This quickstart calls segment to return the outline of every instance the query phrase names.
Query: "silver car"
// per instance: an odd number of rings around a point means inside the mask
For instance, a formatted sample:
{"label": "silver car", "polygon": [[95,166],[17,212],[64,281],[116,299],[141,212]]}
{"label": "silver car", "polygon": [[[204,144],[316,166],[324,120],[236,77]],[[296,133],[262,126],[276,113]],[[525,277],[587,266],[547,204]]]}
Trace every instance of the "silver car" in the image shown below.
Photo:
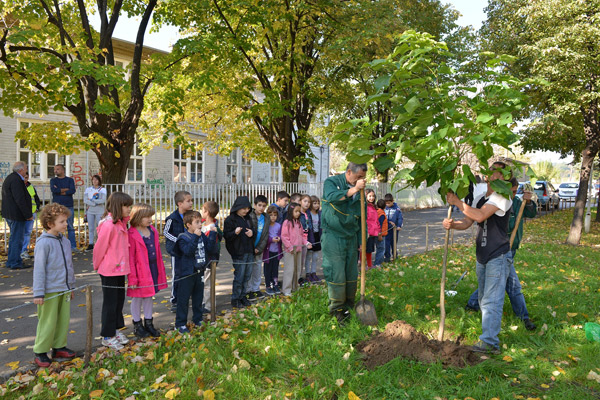
{"label": "silver car", "polygon": [[567,199],[574,198],[577,196],[579,187],[579,183],[561,183],[559,186],[558,191],[559,197],[562,199]]}

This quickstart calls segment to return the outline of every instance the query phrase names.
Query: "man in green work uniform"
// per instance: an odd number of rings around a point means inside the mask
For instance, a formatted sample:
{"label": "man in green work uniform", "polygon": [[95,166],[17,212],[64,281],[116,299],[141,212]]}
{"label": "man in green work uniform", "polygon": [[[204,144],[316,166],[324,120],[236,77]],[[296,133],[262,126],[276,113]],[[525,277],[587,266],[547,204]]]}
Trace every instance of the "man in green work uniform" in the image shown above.
{"label": "man in green work uniform", "polygon": [[357,285],[358,270],[357,265],[357,258],[361,223],[360,218],[361,213],[360,204],[360,190],[365,188],[365,177],[367,169],[367,164],[359,164],[349,163],[345,173],[329,177],[324,183],[322,203],[322,224],[323,234],[321,239],[322,243],[323,271],[328,286],[329,304],[329,312],[337,318],[338,322],[343,325],[350,315],[349,310],[354,307]]}

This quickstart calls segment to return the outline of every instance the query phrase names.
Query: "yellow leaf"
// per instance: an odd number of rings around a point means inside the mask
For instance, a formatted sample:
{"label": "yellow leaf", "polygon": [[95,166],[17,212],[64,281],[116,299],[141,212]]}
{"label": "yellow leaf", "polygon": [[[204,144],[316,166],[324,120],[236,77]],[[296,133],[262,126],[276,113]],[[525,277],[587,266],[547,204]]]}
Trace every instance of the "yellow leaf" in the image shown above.
{"label": "yellow leaf", "polygon": [[169,353],[165,353],[163,359],[163,363],[167,363],[169,359]]}
{"label": "yellow leaf", "polygon": [[215,393],[211,390],[210,389],[203,392],[203,396],[205,400],[215,400]]}
{"label": "yellow leaf", "polygon": [[578,313],[567,313],[567,316],[572,318],[578,315]]}
{"label": "yellow leaf", "polygon": [[549,387],[549,385],[545,384],[541,384],[540,386],[545,389],[548,389]]}
{"label": "yellow leaf", "polygon": [[8,351],[13,351],[17,349],[18,347],[19,346],[16,346],[8,348]]}
{"label": "yellow leaf", "polygon": [[115,158],[120,158],[120,153],[117,151],[115,151],[114,154]]}
{"label": "yellow leaf", "polygon": [[503,360],[507,362],[512,362],[513,360],[511,356],[506,355],[506,356],[503,357]]}
{"label": "yellow leaf", "polygon": [[77,332],[74,330],[70,330],[69,333],[72,334]]}
{"label": "yellow leaf", "polygon": [[223,340],[225,340],[230,336],[226,333],[225,333],[219,337]]}
{"label": "yellow leaf", "polygon": [[413,308],[413,305],[409,304],[408,303],[405,307],[406,311],[411,312]]}
{"label": "yellow leaf", "polygon": [[180,388],[175,388],[168,390],[166,394],[165,393],[165,398],[170,399],[174,399],[180,392],[181,391]]}
{"label": "yellow leaf", "polygon": [[104,391],[105,390],[97,389],[99,390],[95,390],[91,392],[90,391],[89,397],[92,398],[99,398],[103,395]]}
{"label": "yellow leaf", "polygon": [[16,370],[19,366],[19,361],[16,361],[12,362],[5,364],[10,367],[12,370]]}
{"label": "yellow leaf", "polygon": [[351,390],[348,394],[348,399],[351,400],[362,400],[352,391]]}

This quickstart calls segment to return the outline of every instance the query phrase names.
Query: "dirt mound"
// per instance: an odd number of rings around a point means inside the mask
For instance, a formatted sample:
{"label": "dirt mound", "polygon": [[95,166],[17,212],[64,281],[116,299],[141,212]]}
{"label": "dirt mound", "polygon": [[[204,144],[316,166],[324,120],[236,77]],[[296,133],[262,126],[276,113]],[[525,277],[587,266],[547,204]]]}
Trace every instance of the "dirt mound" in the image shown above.
{"label": "dirt mound", "polygon": [[423,334],[416,331],[414,327],[404,321],[395,321],[386,325],[385,330],[369,339],[358,344],[356,349],[363,354],[365,366],[369,369],[385,364],[397,357],[401,357],[425,363],[433,363],[441,360],[443,365],[461,368],[469,365],[473,365],[482,361],[480,354],[473,353],[468,347],[449,341],[440,342],[436,340],[430,340]]}

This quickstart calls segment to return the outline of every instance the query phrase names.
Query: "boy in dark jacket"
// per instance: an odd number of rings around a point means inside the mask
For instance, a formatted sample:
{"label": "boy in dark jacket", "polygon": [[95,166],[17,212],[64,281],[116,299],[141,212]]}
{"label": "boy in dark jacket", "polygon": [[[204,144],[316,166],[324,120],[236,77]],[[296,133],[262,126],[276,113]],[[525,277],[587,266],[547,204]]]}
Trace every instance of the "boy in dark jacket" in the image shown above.
{"label": "boy in dark jacket", "polygon": [[184,215],[183,219],[186,230],[178,236],[175,245],[175,271],[180,280],[178,288],[178,297],[175,327],[180,333],[188,333],[187,321],[189,302],[191,296],[193,313],[192,321],[196,326],[200,326],[202,322],[202,304],[204,288],[204,273],[208,262],[207,253],[212,252],[216,239],[216,227],[213,227],[208,236],[202,233],[202,219],[200,213],[196,211],[187,211]]}
{"label": "boy in dark jacket", "polygon": [[[391,193],[387,193],[384,197],[385,203],[386,204],[385,211],[386,217],[388,221],[388,234],[385,238],[385,243],[384,262],[389,262],[393,253],[392,249],[393,249],[392,245],[397,246],[398,235],[394,235],[393,230],[400,231],[403,224],[403,218],[402,211],[394,201],[393,195]],[[396,243],[394,243],[394,236],[396,237]]]}
{"label": "boy in dark jacket", "polygon": [[249,213],[253,225],[253,229],[256,233],[254,243],[254,263],[252,267],[251,275],[247,290],[246,296],[249,301],[254,301],[260,298],[264,297],[264,293],[260,291],[260,287],[262,271],[262,265],[263,253],[267,243],[269,226],[269,216],[266,215],[265,210],[267,206],[267,198],[262,195],[257,195],[254,201],[255,208]]}
{"label": "boy in dark jacket", "polygon": [[234,276],[231,301],[234,308],[238,308],[251,305],[251,303],[245,296],[252,269],[254,262],[254,232],[251,219],[249,215],[251,205],[247,196],[239,196],[236,199],[230,211],[230,215],[225,219],[223,231],[227,249],[231,256],[234,269]]}
{"label": "boy in dark jacket", "polygon": [[176,312],[177,294],[178,283],[175,271],[175,252],[174,250],[176,241],[179,235],[186,231],[183,221],[183,216],[185,213],[193,208],[193,202],[191,194],[186,191],[179,191],[175,193],[174,199],[178,209],[176,210],[166,218],[163,233],[165,237],[165,243],[167,252],[171,255],[172,275],[173,282],[170,301],[172,305],[171,310],[172,312]]}

